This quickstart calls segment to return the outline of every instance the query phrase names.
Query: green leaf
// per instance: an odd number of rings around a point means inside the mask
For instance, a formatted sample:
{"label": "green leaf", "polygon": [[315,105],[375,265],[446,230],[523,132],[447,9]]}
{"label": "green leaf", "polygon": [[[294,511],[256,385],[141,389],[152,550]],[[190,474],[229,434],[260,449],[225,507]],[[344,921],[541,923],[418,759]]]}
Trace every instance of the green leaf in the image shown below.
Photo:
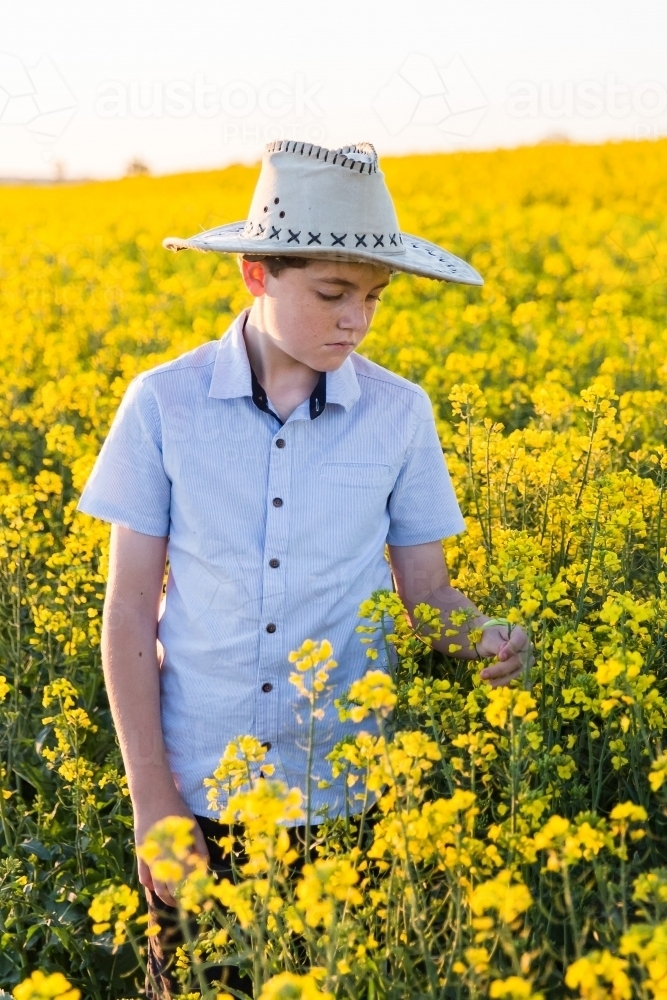
{"label": "green leaf", "polygon": [[52,854],[40,841],[34,838],[22,842],[20,846],[29,853],[35,855],[41,859],[47,861],[52,861]]}

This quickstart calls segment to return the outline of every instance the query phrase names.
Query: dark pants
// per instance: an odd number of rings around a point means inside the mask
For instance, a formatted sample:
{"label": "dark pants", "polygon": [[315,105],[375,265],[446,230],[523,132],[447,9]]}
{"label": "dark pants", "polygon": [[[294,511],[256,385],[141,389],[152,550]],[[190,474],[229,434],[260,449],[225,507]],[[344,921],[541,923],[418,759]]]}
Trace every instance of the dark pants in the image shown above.
{"label": "dark pants", "polygon": [[[184,943],[176,909],[166,904],[154,893],[146,889],[150,925],[156,922],[160,928],[159,934],[148,938],[146,996],[151,1000],[169,1000],[179,994],[179,987],[173,972],[173,966],[176,949]],[[233,882],[233,875],[230,856],[224,856],[216,840],[230,834],[230,828],[205,817],[195,816],[203,832],[210,855],[210,868],[218,878],[227,878]],[[242,976],[236,966],[226,966],[207,970],[208,980],[219,980],[226,986],[252,995],[252,983],[250,977]],[[290,835],[293,840],[302,842],[305,828],[291,828]],[[244,859],[237,858],[237,864],[243,864]],[[153,982],[158,986],[157,992]]]}

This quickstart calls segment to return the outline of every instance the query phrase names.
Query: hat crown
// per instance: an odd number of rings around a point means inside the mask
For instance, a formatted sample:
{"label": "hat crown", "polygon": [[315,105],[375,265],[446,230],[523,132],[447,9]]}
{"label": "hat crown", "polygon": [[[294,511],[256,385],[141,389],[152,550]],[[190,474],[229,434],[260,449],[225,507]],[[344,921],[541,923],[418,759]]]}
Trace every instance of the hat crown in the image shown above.
{"label": "hat crown", "polygon": [[378,158],[376,150],[371,143],[365,142],[343,146],[334,150],[304,142],[289,140],[276,140],[266,145],[264,159],[274,153],[285,152],[310,157],[344,167],[351,169],[359,169],[359,173],[368,172],[378,172]]}
{"label": "hat crown", "polygon": [[354,251],[381,249],[386,253],[404,253],[397,216],[373,147],[369,142],[351,145],[332,150],[317,145],[289,140],[277,140],[266,147],[261,171],[243,234],[258,245],[257,252],[329,251],[336,254]]}

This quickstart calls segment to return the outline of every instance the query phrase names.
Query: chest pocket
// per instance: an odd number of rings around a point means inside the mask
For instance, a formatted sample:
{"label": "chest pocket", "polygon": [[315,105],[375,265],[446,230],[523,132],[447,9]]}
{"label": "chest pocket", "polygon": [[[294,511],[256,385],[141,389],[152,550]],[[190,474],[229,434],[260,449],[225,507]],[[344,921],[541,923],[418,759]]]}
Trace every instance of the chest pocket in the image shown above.
{"label": "chest pocket", "polygon": [[330,488],[345,488],[361,490],[378,490],[385,486],[388,492],[392,485],[392,470],[390,466],[373,463],[321,463],[320,468],[320,478],[322,486]]}

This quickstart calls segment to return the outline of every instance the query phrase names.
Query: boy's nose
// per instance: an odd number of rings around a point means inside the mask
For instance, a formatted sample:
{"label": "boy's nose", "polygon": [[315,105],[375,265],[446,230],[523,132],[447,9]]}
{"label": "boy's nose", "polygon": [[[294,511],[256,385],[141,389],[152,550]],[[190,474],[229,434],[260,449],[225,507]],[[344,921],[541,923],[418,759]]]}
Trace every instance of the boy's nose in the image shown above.
{"label": "boy's nose", "polygon": [[367,314],[366,304],[363,302],[355,302],[349,304],[344,314],[339,320],[338,326],[343,329],[353,331],[359,333],[365,333],[369,325],[370,318]]}

